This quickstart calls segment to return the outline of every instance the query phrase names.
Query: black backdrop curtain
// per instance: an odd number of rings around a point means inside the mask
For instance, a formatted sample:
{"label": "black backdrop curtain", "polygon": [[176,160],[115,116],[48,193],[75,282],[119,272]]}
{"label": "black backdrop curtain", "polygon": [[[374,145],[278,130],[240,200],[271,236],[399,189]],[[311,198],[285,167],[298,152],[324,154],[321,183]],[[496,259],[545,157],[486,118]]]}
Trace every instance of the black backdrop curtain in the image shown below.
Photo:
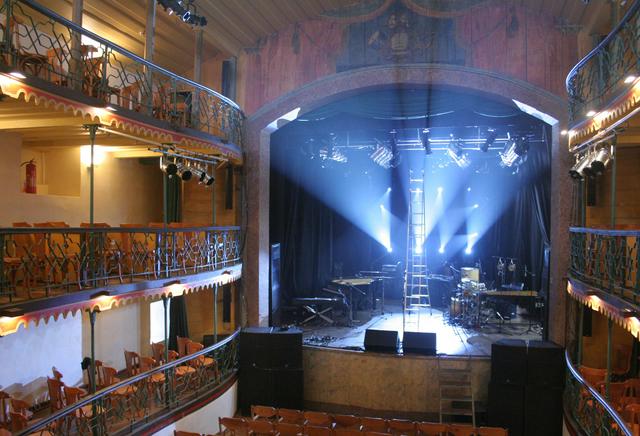
{"label": "black backdrop curtain", "polygon": [[183,296],[171,297],[171,300],[169,310],[170,323],[169,324],[169,349],[177,351],[177,337],[189,337],[188,326],[186,303]]}

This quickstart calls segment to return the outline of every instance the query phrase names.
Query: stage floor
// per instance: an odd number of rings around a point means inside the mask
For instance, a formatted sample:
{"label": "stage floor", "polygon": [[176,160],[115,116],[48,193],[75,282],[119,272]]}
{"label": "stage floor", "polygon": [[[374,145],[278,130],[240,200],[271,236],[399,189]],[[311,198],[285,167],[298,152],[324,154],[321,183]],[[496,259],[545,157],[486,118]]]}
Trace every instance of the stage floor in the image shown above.
{"label": "stage floor", "polygon": [[[519,317],[511,321],[507,321],[501,326],[497,323],[492,322],[477,328],[469,328],[449,323],[447,313],[433,307],[430,314],[428,309],[422,309],[419,320],[419,326],[416,320],[417,315],[411,315],[411,319],[407,324],[407,330],[437,333],[437,354],[477,356],[490,356],[492,343],[505,338],[512,339],[541,340],[541,330],[538,323],[534,323],[530,326],[527,319]],[[403,322],[402,307],[400,302],[385,302],[385,314],[376,314],[369,321],[351,326],[332,326],[325,324],[307,325],[303,327],[303,344],[326,347],[359,350],[364,350],[365,329],[398,330],[402,341],[402,326]]]}

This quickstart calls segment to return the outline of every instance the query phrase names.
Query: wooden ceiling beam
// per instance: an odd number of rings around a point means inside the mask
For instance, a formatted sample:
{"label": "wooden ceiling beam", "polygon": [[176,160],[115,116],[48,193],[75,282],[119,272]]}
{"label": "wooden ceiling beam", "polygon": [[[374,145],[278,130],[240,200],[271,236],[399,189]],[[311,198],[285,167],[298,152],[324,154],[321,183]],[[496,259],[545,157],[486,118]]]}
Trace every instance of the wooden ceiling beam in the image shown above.
{"label": "wooden ceiling beam", "polygon": [[201,3],[201,9],[204,15],[209,19],[221,24],[220,26],[216,26],[216,31],[227,32],[231,34],[244,46],[252,45],[259,37],[259,35],[250,29],[250,25],[245,27],[229,25],[231,23],[237,22],[242,20],[242,18],[235,15],[231,8],[225,7],[223,3],[218,3],[213,2],[209,3]]}

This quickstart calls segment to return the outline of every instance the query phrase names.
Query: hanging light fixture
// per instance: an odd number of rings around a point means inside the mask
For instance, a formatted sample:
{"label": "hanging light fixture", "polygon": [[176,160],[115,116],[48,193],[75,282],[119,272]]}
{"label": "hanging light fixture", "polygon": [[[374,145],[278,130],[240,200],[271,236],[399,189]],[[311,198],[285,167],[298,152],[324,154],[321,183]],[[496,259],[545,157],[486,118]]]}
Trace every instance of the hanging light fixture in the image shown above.
{"label": "hanging light fixture", "polygon": [[591,171],[594,175],[598,176],[603,174],[608,164],[611,159],[610,153],[607,146],[605,146],[596,151],[590,164]]}
{"label": "hanging light fixture", "polygon": [[177,166],[177,172],[183,181],[187,181],[191,179],[193,175],[193,173],[191,169],[186,163],[183,159]]}
{"label": "hanging light fixture", "polygon": [[428,129],[423,129],[420,136],[421,138],[421,142],[424,149],[425,155],[429,155],[433,153],[432,152],[431,146],[429,140],[429,133],[430,133]]}
{"label": "hanging light fixture", "polygon": [[592,175],[591,166],[592,156],[588,151],[584,156],[576,158],[576,163],[569,171],[569,175],[573,178],[577,180],[583,180],[587,176]]}
{"label": "hanging light fixture", "polygon": [[447,147],[447,152],[451,159],[461,168],[465,168],[469,166],[471,162],[467,154],[463,150],[458,140],[454,140],[453,135],[451,135],[451,140]]}
{"label": "hanging light fixture", "polygon": [[160,166],[161,170],[165,172],[169,177],[170,178],[175,175],[177,174],[178,168],[176,164],[174,159],[174,163],[170,161],[168,156],[164,155],[162,155],[160,161]]}
{"label": "hanging light fixture", "polygon": [[487,131],[487,135],[485,141],[481,143],[479,147],[482,152],[487,152],[491,146],[492,146],[495,141],[497,137],[497,133],[495,129],[488,129]]}

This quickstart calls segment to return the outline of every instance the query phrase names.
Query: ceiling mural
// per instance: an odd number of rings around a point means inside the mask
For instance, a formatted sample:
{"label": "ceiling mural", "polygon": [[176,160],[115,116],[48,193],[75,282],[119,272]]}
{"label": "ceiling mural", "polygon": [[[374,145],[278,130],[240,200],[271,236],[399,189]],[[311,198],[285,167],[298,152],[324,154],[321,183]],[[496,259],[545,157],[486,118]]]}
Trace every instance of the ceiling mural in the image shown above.
{"label": "ceiling mural", "polygon": [[431,63],[464,64],[465,56],[464,48],[455,41],[455,21],[451,18],[431,17],[417,14],[400,2],[394,2],[381,14],[367,20],[349,24],[346,31],[344,48],[336,63],[337,72],[376,65],[395,63],[399,64],[414,63]]}

